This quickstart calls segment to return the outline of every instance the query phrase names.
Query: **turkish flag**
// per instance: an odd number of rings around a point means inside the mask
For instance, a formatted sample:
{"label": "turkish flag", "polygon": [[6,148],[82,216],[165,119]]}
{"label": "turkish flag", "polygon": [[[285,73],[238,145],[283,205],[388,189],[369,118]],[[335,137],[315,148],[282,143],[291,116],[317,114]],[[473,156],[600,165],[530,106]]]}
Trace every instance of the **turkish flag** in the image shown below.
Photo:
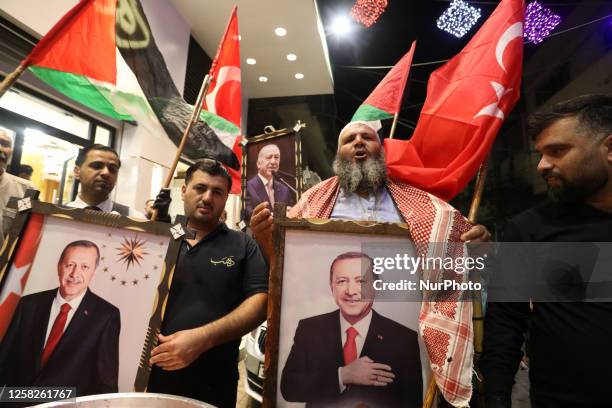
{"label": "turkish flag", "polygon": [[410,140],[406,141],[390,139],[384,141],[387,164],[390,177],[410,184],[448,201],[459,193],[476,173],[488,154],[502,123],[519,99],[522,70],[524,4],[523,0],[502,0],[493,13],[460,53],[431,74],[428,84],[427,96],[415,130]]}
{"label": "turkish flag", "polygon": [[[227,28],[219,46],[217,54],[213,60],[209,74],[212,79],[210,86],[205,97],[203,108],[212,113],[222,117],[240,128],[241,124],[241,84],[239,34],[237,14],[237,6],[233,6]],[[232,178],[232,194],[240,194],[241,188],[241,170],[236,170],[226,167]],[[241,167],[242,165],[242,137],[238,134],[232,147]]]}
{"label": "turkish flag", "polygon": [[33,212],[30,217],[28,224],[20,239],[20,244],[12,264],[10,268],[4,285],[0,294],[0,341],[2,340],[12,318],[14,312],[20,299],[28,279],[32,264],[39,245],[42,233],[42,227],[44,223],[44,215]]}

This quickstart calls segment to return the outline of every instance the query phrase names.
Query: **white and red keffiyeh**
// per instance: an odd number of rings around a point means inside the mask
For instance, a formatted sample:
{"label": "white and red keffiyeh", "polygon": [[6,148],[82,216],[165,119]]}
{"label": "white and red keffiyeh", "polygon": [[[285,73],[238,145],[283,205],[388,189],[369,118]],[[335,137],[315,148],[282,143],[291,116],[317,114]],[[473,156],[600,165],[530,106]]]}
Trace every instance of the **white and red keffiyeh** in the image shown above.
{"label": "white and red keffiyeh", "polygon": [[[440,301],[425,294],[419,318],[420,333],[426,346],[435,380],[444,398],[453,406],[460,407],[468,406],[472,391],[473,347],[472,304],[462,292],[446,292],[446,300]],[[461,244],[460,235],[471,228],[471,224],[456,210],[452,206],[432,195],[406,184],[387,179],[386,185],[395,203],[409,227],[410,235],[419,256],[430,257],[448,257],[457,258],[466,256],[466,247]],[[340,190],[337,177],[333,177],[316,185],[304,193],[299,201],[287,214],[292,218],[329,218]],[[453,271],[423,270],[423,279],[436,282],[451,278],[459,282],[467,282],[469,276],[465,273],[457,273]]]}

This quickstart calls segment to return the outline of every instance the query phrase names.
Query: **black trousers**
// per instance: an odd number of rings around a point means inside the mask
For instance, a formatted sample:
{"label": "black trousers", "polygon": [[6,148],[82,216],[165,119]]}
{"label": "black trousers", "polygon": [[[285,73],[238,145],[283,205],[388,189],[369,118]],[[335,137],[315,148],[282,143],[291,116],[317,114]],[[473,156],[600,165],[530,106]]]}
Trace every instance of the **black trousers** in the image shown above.
{"label": "black trousers", "polygon": [[198,373],[188,367],[184,369],[175,371],[166,371],[162,370],[157,367],[153,367],[147,391],[181,396],[194,399],[211,404],[220,408],[236,408],[238,378],[237,370],[226,372],[215,372],[215,367],[210,367],[207,371]]}

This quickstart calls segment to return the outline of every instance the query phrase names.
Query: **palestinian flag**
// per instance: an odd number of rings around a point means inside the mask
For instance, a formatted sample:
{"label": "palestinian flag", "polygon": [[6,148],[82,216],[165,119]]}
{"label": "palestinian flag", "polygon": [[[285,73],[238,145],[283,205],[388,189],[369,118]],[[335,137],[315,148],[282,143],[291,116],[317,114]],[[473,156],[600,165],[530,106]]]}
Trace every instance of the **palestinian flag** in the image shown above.
{"label": "palestinian flag", "polygon": [[352,117],[351,122],[359,120],[366,121],[374,121],[393,118],[396,113],[400,110],[403,95],[413,58],[416,43],[414,40],[410,49],[387,74],[374,90],[358,109]]}
{"label": "palestinian flag", "polygon": [[[22,64],[40,79],[67,96],[100,113],[121,120],[135,120],[153,135],[166,133],[177,146],[189,120],[193,107],[185,102],[172,80],[162,55],[157,46],[139,0],[83,0],[67,13],[38,44]],[[237,126],[219,116],[203,111],[200,120],[193,127],[183,153],[193,159],[207,157],[219,160],[233,168],[238,168],[238,160],[232,150],[234,139],[223,135],[235,133]]]}

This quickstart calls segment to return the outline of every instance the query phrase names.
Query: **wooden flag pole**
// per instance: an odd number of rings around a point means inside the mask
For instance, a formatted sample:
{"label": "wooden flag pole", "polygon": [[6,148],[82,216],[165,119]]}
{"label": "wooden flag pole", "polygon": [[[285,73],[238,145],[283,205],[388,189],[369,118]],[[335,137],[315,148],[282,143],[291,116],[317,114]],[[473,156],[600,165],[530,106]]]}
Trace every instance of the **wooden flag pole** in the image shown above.
{"label": "wooden flag pole", "polygon": [[[483,337],[484,331],[483,316],[482,299],[479,291],[474,291],[472,303],[473,307],[474,344],[476,360],[482,352],[483,348]],[[481,164],[478,173],[475,188],[470,207],[468,219],[472,224],[476,223],[478,211],[482,197],[486,177],[488,169],[488,160]],[[423,402],[423,408],[430,408],[433,406],[437,392],[437,388],[433,374]],[[482,383],[477,382],[479,391],[482,397]],[[475,275],[476,280],[480,281],[480,274]]]}
{"label": "wooden flag pole", "polygon": [[390,132],[389,138],[392,139],[394,135],[399,116],[399,112],[400,111],[396,112],[393,119],[392,126]]}
{"label": "wooden flag pole", "polygon": [[0,84],[0,99],[4,94],[19,78],[23,73],[27,67],[22,62],[14,71],[7,75],[4,79]]}
{"label": "wooden flag pole", "polygon": [[182,138],[177,150],[173,163],[167,176],[164,183],[163,188],[169,188],[182,153],[192,127],[199,119],[202,108],[204,98],[209,87],[210,83],[210,76],[207,74],[204,79],[190,120],[182,136]]}
{"label": "wooden flag pole", "polygon": [[[473,322],[475,362],[477,362],[483,350],[484,321],[481,291],[473,291],[472,294],[473,317],[472,318]],[[468,219],[472,224],[475,224],[483,193],[486,178],[488,170],[488,160],[486,159],[481,165],[478,172],[475,188],[469,212]],[[479,396],[479,406],[484,406],[484,387],[482,381],[477,381],[476,386]],[[474,270],[473,280],[480,282],[481,277],[477,270]]]}
{"label": "wooden flag pole", "polygon": [[488,169],[488,162],[485,158],[485,160],[481,165],[478,172],[475,188],[469,212],[468,219],[472,223],[476,223],[477,215],[480,204],[482,197],[486,177]]}
{"label": "wooden flag pole", "polygon": [[[210,83],[210,76],[207,74],[204,79],[189,122],[183,134],[172,165],[162,187],[165,189],[169,188],[182,153],[191,129],[195,123],[199,120],[204,98],[209,87]],[[151,216],[152,221],[157,221],[157,210],[154,209]]]}

